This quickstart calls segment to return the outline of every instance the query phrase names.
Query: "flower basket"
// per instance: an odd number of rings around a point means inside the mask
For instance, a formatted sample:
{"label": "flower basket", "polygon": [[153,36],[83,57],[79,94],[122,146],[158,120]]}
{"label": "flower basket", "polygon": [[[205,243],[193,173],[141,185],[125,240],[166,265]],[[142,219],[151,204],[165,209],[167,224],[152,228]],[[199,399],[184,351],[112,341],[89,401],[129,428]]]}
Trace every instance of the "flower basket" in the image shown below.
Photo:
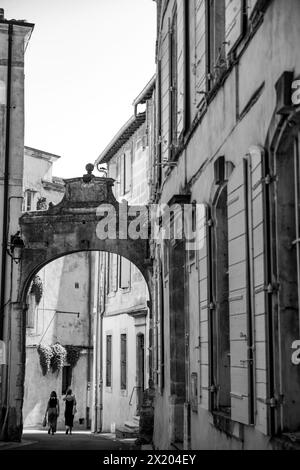
{"label": "flower basket", "polygon": [[52,358],[53,354],[51,346],[46,346],[41,344],[37,347],[37,351],[39,355],[41,369],[44,376],[50,371],[51,363]]}
{"label": "flower basket", "polygon": [[34,294],[35,295],[36,303],[39,304],[43,294],[43,286],[41,278],[37,275],[33,279],[30,291],[30,294]]}
{"label": "flower basket", "polygon": [[80,357],[81,351],[82,348],[80,346],[66,345],[65,348],[67,352],[66,360],[69,365],[73,368],[75,367]]}
{"label": "flower basket", "polygon": [[51,364],[51,368],[53,373],[55,372],[59,373],[62,369],[66,360],[67,352],[65,348],[59,343],[55,343],[55,344],[51,346],[52,351]]}

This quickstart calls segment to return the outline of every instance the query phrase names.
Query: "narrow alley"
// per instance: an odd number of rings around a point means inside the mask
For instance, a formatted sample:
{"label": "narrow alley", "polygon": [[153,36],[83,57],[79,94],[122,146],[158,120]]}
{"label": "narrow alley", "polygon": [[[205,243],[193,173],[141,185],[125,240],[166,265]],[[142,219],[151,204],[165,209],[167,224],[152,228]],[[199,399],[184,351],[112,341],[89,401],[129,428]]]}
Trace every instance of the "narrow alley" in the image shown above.
{"label": "narrow alley", "polygon": [[73,435],[66,435],[64,431],[59,431],[53,435],[48,435],[47,431],[35,430],[25,430],[21,443],[11,442],[2,442],[0,445],[0,451],[7,451],[11,450],[18,451],[60,450],[69,451],[69,450],[100,451],[108,450],[117,451],[132,450],[137,449],[134,443],[134,439],[129,439],[119,440],[114,437],[114,434],[94,434],[87,431],[76,431],[71,434]]}

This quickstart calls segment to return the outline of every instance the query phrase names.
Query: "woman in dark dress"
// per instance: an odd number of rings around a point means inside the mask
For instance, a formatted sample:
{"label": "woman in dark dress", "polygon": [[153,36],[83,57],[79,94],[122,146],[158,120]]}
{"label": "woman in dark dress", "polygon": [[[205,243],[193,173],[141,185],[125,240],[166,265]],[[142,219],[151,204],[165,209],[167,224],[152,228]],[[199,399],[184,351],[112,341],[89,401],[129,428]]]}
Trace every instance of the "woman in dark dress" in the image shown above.
{"label": "woman in dark dress", "polygon": [[72,389],[68,389],[66,395],[63,399],[65,402],[65,418],[66,434],[70,433],[71,435],[72,433],[74,415],[76,412],[76,401],[75,397],[72,393]]}
{"label": "woman in dark dress", "polygon": [[57,395],[55,391],[52,391],[49,398],[46,411],[46,414],[48,414],[48,434],[52,433],[53,436],[56,431],[57,423],[57,419],[59,415],[59,402],[57,398]]}

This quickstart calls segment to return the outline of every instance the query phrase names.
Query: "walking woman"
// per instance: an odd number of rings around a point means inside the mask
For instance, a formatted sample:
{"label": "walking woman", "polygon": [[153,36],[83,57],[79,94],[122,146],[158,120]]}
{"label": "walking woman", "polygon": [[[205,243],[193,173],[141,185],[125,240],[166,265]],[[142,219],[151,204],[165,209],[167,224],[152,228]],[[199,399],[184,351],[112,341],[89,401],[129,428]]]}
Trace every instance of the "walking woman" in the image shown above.
{"label": "walking woman", "polygon": [[49,398],[46,411],[46,416],[48,413],[48,434],[52,433],[53,436],[56,431],[57,423],[57,419],[59,415],[60,410],[59,409],[59,402],[57,398],[57,395],[55,391],[52,391]]}
{"label": "walking woman", "polygon": [[76,412],[76,402],[75,395],[72,394],[72,390],[68,388],[66,395],[63,399],[65,402],[65,418],[66,434],[70,433],[71,435],[72,433],[74,415]]}

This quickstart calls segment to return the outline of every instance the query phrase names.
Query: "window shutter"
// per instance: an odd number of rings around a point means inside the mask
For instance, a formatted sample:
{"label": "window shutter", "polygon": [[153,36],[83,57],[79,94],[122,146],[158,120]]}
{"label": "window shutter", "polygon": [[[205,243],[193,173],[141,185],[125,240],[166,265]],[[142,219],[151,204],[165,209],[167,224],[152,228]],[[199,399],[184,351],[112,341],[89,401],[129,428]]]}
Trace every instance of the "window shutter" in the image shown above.
{"label": "window shutter", "polygon": [[110,387],[111,385],[111,364],[112,354],[111,356],[112,348],[112,337],[111,335],[107,335],[106,338],[106,386]]}
{"label": "window shutter", "polygon": [[126,152],[124,157],[125,161],[125,170],[124,187],[125,185],[124,192],[126,193],[130,191],[131,187],[131,171],[132,167],[131,162],[131,151],[129,150],[127,151]]}
{"label": "window shutter", "polygon": [[121,334],[121,381],[121,389],[123,390],[127,388],[127,384],[126,367],[127,358],[126,357],[127,353],[126,348],[127,350],[127,341],[126,334]]}
{"label": "window shutter", "polygon": [[120,288],[128,289],[130,287],[131,269],[131,265],[130,261],[123,257],[121,257],[120,260]]}
{"label": "window shutter", "polygon": [[118,287],[118,255],[114,254],[112,254],[112,289],[115,293],[117,291]]}
{"label": "window shutter", "polygon": [[242,35],[243,27],[242,15],[243,13],[243,0],[226,0],[225,9],[225,33],[226,53],[228,54],[237,43]]}
{"label": "window shutter", "polygon": [[120,186],[120,191],[119,195],[121,196],[124,195],[125,191],[125,154],[123,154],[120,156],[119,163],[119,172]]}
{"label": "window shutter", "polygon": [[197,204],[197,211],[196,215],[197,225],[197,246],[198,268],[199,290],[200,326],[199,330],[200,340],[199,350],[200,370],[199,378],[200,386],[200,406],[208,410],[209,408],[209,341],[208,337],[209,325],[209,296],[208,285],[209,287],[208,270],[209,257],[208,248],[208,207],[204,204]]}
{"label": "window shutter", "polygon": [[184,103],[185,97],[185,32],[185,0],[177,0],[177,16],[178,20],[177,33],[177,68],[178,72],[177,89],[177,101],[178,105],[177,116],[177,137],[179,138],[184,130],[184,126],[185,116],[184,117],[185,109]]}
{"label": "window shutter", "polygon": [[228,183],[228,218],[229,286],[230,339],[231,369],[231,416],[234,421],[245,424],[249,424],[250,416],[249,378],[250,366],[250,350],[248,346],[248,315],[250,315],[248,303],[248,297],[247,260],[248,255],[247,244],[246,212],[245,189],[245,167],[242,162],[234,171]]}
{"label": "window shutter", "polygon": [[252,227],[253,265],[253,276],[254,318],[256,335],[255,352],[256,397],[256,428],[266,435],[268,431],[267,410],[267,406],[265,402],[267,398],[267,386],[266,337],[266,297],[265,290],[267,282],[265,278],[264,220],[263,187],[263,165],[264,149],[258,146],[252,146],[249,150],[249,155],[251,194],[252,216],[251,223]]}
{"label": "window shutter", "polygon": [[170,83],[171,79],[170,74],[170,45],[171,27],[169,22],[168,30],[162,40],[161,51],[161,119],[161,146],[162,162],[169,161],[169,151],[170,113]]}
{"label": "window shutter", "polygon": [[206,51],[206,5],[205,0],[195,0],[195,64],[196,86],[196,104],[198,104],[203,100],[206,90],[207,74]]}

